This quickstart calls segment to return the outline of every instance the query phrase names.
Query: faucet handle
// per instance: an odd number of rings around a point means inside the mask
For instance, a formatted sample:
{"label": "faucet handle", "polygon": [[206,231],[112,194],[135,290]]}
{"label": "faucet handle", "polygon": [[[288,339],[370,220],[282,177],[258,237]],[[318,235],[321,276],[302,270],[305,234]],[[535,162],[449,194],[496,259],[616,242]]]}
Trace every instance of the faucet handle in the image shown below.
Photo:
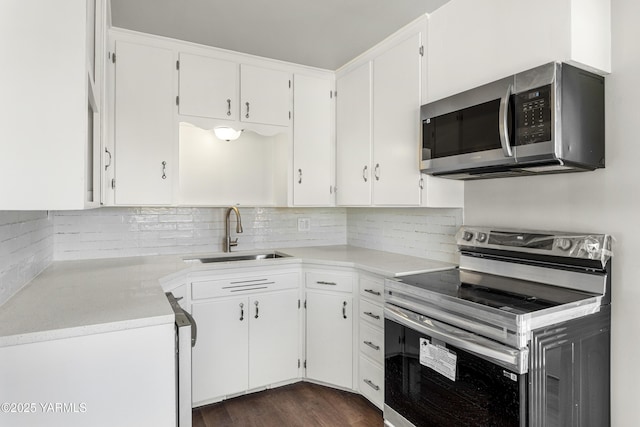
{"label": "faucet handle", "polygon": [[234,238],[236,239],[230,239],[229,242],[229,246],[237,246],[238,244],[238,238]]}

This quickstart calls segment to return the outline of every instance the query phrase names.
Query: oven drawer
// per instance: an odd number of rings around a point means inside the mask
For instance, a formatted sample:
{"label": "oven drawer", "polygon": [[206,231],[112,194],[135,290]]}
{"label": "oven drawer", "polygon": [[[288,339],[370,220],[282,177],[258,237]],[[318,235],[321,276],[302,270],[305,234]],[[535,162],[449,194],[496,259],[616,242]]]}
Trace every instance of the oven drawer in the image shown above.
{"label": "oven drawer", "polygon": [[320,273],[316,272],[307,272],[305,282],[307,288],[318,289],[333,291],[352,292],[353,288],[353,276],[348,274],[325,273],[325,272]]}
{"label": "oven drawer", "polygon": [[361,323],[360,328],[360,340],[359,347],[361,353],[367,356],[376,362],[382,365],[384,362],[384,338],[383,331],[377,328],[374,328],[364,323]]}
{"label": "oven drawer", "polygon": [[384,402],[384,372],[382,367],[373,363],[365,357],[360,356],[359,363],[359,389],[362,394],[379,408],[382,409]]}
{"label": "oven drawer", "polygon": [[377,327],[382,329],[384,326],[384,312],[382,307],[371,303],[365,300],[360,300],[360,318],[365,321]]}
{"label": "oven drawer", "polygon": [[383,304],[384,300],[384,279],[380,278],[376,278],[367,276],[361,276],[359,282],[359,291],[361,296],[369,299],[373,301],[378,303]]}

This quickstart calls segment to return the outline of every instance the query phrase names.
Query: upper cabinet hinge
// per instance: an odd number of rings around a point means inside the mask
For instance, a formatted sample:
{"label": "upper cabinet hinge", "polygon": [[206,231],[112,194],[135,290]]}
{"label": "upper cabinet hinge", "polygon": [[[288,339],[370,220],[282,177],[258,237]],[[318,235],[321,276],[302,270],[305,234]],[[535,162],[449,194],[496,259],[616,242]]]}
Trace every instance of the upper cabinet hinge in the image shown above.
{"label": "upper cabinet hinge", "polygon": [[330,90],[330,97],[332,100],[333,96],[333,91]]}
{"label": "upper cabinet hinge", "polygon": [[114,189],[116,188],[116,181],[114,177],[111,181],[111,188]]}
{"label": "upper cabinet hinge", "polygon": [[307,367],[307,361],[305,360],[303,365],[305,370]]}
{"label": "upper cabinet hinge", "polygon": [[292,84],[291,80],[289,80],[288,83],[288,87],[291,88]]}
{"label": "upper cabinet hinge", "polygon": [[301,301],[302,300],[298,299],[298,309],[302,308],[301,307]]}
{"label": "upper cabinet hinge", "polygon": [[422,56],[424,56],[424,46],[420,46],[419,50],[419,54]]}
{"label": "upper cabinet hinge", "polygon": [[334,92],[334,97],[337,98],[338,92],[337,94],[337,90],[335,91]]}
{"label": "upper cabinet hinge", "polygon": [[176,105],[179,106],[179,96],[176,96]]}
{"label": "upper cabinet hinge", "polygon": [[307,302],[305,299],[304,303],[304,307],[306,310],[307,306]]}
{"label": "upper cabinet hinge", "polygon": [[292,115],[290,110],[289,112],[289,120],[291,120]]}
{"label": "upper cabinet hinge", "polygon": [[109,55],[111,55],[111,59],[112,63],[114,63],[115,65],[116,61],[116,53],[114,52]]}
{"label": "upper cabinet hinge", "polygon": [[180,62],[178,59],[176,62],[176,70],[179,70],[180,68]]}
{"label": "upper cabinet hinge", "polygon": [[297,362],[298,362],[298,368],[302,367],[301,366],[301,361],[299,358]]}

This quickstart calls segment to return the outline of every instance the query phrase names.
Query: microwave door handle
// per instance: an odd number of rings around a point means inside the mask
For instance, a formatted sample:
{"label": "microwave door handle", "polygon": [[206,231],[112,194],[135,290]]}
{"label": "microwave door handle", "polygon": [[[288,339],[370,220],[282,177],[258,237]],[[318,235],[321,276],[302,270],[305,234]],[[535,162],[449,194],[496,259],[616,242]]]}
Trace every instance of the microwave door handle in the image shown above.
{"label": "microwave door handle", "polygon": [[513,157],[513,154],[509,138],[508,115],[508,106],[511,94],[512,94],[512,85],[510,84],[507,89],[507,92],[503,98],[501,99],[499,111],[499,133],[501,145],[503,152],[506,157]]}

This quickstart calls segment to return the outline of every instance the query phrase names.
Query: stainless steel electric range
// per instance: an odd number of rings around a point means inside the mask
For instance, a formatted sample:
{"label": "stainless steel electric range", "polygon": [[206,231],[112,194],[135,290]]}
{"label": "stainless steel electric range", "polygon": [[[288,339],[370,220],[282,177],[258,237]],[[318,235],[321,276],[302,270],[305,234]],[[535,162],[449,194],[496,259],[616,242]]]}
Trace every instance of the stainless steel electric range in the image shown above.
{"label": "stainless steel electric range", "polygon": [[610,327],[611,239],[608,235],[528,231],[464,226],[456,236],[460,254],[459,269],[412,275],[385,282],[385,425],[397,427],[414,426],[610,426]]}

